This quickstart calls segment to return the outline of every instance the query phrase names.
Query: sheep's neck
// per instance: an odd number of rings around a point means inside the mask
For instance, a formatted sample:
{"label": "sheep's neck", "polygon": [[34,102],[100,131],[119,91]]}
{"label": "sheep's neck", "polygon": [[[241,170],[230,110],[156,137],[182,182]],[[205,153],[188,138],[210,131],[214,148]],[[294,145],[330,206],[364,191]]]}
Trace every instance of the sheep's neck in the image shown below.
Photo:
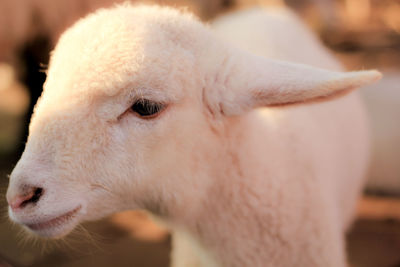
{"label": "sheep's neck", "polygon": [[[224,152],[214,170],[212,181],[204,193],[201,203],[196,203],[194,211],[188,211],[192,207],[186,207],[186,212],[182,211],[175,220],[181,227],[177,229],[178,242],[193,243],[191,251],[195,251],[206,259],[206,265],[200,263],[194,266],[247,266],[252,257],[259,257],[265,242],[266,231],[264,222],[268,219],[268,214],[260,214],[257,206],[262,205],[265,191],[259,182],[264,179],[259,175],[265,172],[255,169],[248,160],[257,156],[248,154],[258,150],[251,147],[258,142],[248,142],[249,138],[243,128],[254,132],[253,125],[238,125],[238,131],[232,131],[226,136],[228,141],[224,145]],[[214,258],[219,261],[220,265],[215,264]],[[185,212],[188,216],[182,215]]]}
{"label": "sheep's neck", "polygon": [[[203,209],[194,216],[189,217],[179,221],[178,227],[173,228],[174,240],[174,249],[179,250],[173,254],[178,254],[177,259],[184,256],[181,254],[191,254],[190,258],[194,259],[197,263],[193,266],[247,266],[250,258],[262,254],[260,250],[265,246],[264,241],[266,230],[263,223],[268,219],[265,215],[257,214],[257,210],[256,206],[260,203],[258,195],[244,184],[240,184],[238,180],[239,185],[228,189],[226,185],[222,185],[224,188],[217,186],[209,190],[216,191],[209,196],[215,195],[219,196],[218,203],[211,198],[204,201]],[[182,252],[182,247],[186,247],[185,253]],[[245,253],[241,257],[239,253]],[[231,176],[230,179],[237,179]]]}

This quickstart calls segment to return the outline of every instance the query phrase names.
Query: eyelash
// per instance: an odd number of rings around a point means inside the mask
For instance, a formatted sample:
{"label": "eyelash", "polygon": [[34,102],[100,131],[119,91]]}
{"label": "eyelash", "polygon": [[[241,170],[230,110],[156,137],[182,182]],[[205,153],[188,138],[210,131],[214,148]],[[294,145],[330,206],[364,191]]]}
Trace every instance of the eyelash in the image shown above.
{"label": "eyelash", "polygon": [[165,107],[166,105],[162,103],[153,101],[146,99],[143,98],[138,100],[130,107],[130,110],[136,114],[139,117],[143,119],[151,119],[157,117],[160,113]]}

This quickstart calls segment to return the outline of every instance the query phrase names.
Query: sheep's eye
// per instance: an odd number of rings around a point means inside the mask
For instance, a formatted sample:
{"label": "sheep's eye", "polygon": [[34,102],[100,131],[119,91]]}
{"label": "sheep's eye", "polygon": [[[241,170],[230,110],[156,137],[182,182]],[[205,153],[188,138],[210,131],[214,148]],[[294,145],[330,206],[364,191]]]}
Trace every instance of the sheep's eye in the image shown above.
{"label": "sheep's eye", "polygon": [[158,113],[162,111],[165,105],[161,103],[148,100],[149,99],[139,99],[131,106],[131,110],[141,117],[146,119],[155,117],[159,114]]}

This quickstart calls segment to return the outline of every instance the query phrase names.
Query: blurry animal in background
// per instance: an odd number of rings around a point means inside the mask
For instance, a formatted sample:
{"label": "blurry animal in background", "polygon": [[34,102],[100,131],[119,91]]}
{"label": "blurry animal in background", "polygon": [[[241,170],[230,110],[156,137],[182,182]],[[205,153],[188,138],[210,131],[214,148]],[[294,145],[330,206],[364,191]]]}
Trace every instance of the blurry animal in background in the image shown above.
{"label": "blurry animal in background", "polygon": [[[355,204],[361,190],[369,153],[367,123],[362,105],[354,89],[378,80],[381,75],[376,71],[343,72],[276,60],[253,54],[222,40],[190,14],[164,7],[123,5],[111,9],[101,10],[78,22],[64,33],[52,55],[43,94],[36,106],[25,151],[12,173],[7,194],[10,218],[32,232],[45,237],[60,237],[66,235],[80,222],[97,219],[118,211],[130,209],[145,209],[165,222],[174,234],[172,264],[180,266],[346,266],[343,233],[351,223]],[[218,26],[220,33],[238,20],[246,24],[246,17],[239,13]],[[293,49],[299,53],[310,53],[300,40],[293,38]],[[308,56],[317,57],[326,52],[321,48]],[[269,12],[257,11],[260,15],[268,17]],[[277,38],[270,37],[271,48]]]}
{"label": "blurry animal in background", "polygon": [[21,136],[21,122],[20,118],[24,117],[29,101],[29,96],[24,87],[17,79],[15,73],[14,68],[8,64],[0,63],[0,127],[1,131],[0,136],[0,153],[6,153],[12,151],[16,145],[20,142]]}

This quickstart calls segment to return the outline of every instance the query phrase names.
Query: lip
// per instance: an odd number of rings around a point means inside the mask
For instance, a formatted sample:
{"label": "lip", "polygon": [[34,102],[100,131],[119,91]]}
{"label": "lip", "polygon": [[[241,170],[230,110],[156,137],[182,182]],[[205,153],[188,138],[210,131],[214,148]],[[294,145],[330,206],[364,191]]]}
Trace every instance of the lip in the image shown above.
{"label": "lip", "polygon": [[71,220],[77,216],[74,216],[78,213],[82,206],[78,206],[78,207],[72,210],[52,219],[46,221],[31,223],[26,223],[25,226],[32,230],[37,231],[43,230],[56,227],[63,225]]}

